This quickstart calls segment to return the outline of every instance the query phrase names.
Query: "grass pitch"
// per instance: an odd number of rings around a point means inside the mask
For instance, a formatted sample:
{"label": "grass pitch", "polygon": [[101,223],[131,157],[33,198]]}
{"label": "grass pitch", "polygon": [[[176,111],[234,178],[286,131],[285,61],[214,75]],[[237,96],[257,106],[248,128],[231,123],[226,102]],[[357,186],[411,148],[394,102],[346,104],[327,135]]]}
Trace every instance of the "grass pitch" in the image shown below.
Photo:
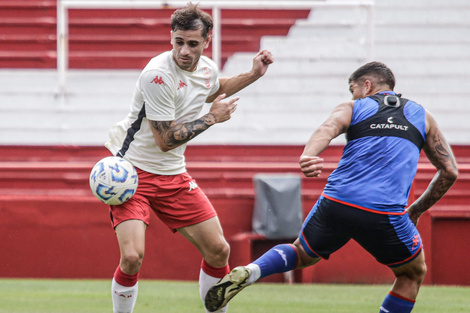
{"label": "grass pitch", "polygon": [[[330,285],[324,284],[292,285],[259,283],[244,290],[230,302],[229,313],[322,313],[356,313],[377,312],[390,286],[378,285]],[[109,280],[90,280],[0,279],[0,313],[41,313],[112,312]],[[203,313],[204,309],[198,294],[198,282],[185,282],[142,280],[139,283],[139,294],[134,313]],[[455,287],[423,286],[413,313],[443,313],[470,312],[470,287]]]}

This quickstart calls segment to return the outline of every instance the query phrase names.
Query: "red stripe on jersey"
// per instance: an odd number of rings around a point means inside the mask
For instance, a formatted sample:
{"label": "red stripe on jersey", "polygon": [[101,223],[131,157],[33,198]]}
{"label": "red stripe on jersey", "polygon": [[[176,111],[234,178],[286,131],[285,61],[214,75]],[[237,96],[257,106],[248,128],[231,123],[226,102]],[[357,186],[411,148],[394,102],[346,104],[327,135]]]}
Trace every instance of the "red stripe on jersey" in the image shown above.
{"label": "red stripe on jersey", "polygon": [[407,212],[404,210],[401,212],[386,212],[378,210],[371,209],[356,205],[343,201],[330,197],[322,193],[322,195],[323,197],[336,202],[349,206],[366,211],[378,214],[389,215],[403,215]]}

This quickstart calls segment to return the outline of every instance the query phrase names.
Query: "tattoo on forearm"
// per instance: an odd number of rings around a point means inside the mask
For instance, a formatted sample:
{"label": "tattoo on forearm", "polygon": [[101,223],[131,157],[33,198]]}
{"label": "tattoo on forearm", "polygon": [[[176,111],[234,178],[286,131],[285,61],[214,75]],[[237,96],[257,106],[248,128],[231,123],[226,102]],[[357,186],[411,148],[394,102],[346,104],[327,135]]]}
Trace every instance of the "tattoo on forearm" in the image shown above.
{"label": "tattoo on forearm", "polygon": [[443,142],[438,133],[431,139],[436,142],[436,143],[432,149],[431,153],[428,156],[431,162],[434,163],[442,163],[448,161],[450,158],[450,154],[448,150],[447,152],[446,146]]}
{"label": "tattoo on forearm", "polygon": [[211,126],[216,123],[216,119],[213,113],[209,113],[194,121],[181,124],[175,125],[174,121],[152,121],[152,126],[157,130],[164,140],[165,144],[169,147],[175,147],[185,143],[192,139],[207,129]]}
{"label": "tattoo on forearm", "polygon": [[449,146],[447,145],[439,132],[437,132],[431,139],[430,137],[431,142],[430,146],[426,149],[426,154],[431,162],[439,169],[439,171],[430,183],[428,187],[418,200],[413,204],[413,211],[416,213],[421,214],[432,206],[444,196],[444,195],[454,183],[457,178],[458,170],[457,165]]}
{"label": "tattoo on forearm", "polygon": [[453,184],[456,180],[450,180],[444,177],[437,175],[430,184],[427,191],[420,197],[419,205],[415,206],[415,211],[421,214],[431,207],[440,200]]}
{"label": "tattoo on forearm", "polygon": [[436,134],[435,137],[435,139],[437,143],[435,149],[437,153],[438,154],[443,157],[447,157],[447,159],[450,155],[448,151],[446,150],[445,146],[442,142],[442,140],[439,135],[440,134]]}

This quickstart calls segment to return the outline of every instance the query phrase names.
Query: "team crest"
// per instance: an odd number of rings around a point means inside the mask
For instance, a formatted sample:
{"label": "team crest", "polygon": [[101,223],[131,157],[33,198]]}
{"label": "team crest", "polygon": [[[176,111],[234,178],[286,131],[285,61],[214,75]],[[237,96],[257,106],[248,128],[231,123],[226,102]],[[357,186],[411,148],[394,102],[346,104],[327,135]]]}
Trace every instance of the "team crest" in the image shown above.
{"label": "team crest", "polygon": [[206,88],[210,88],[210,81],[211,75],[211,71],[208,67],[204,67],[202,70],[203,76],[205,80],[205,86]]}

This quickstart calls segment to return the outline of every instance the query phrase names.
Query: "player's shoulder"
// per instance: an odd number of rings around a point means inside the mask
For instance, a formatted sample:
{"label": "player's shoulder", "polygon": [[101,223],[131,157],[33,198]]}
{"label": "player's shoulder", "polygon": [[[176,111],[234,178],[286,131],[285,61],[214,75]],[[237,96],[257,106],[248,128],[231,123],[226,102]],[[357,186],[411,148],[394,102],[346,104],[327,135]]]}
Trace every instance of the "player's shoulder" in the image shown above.
{"label": "player's shoulder", "polygon": [[148,83],[153,83],[163,85],[167,85],[174,80],[174,71],[172,68],[172,59],[171,51],[167,51],[151,59],[141,72],[139,79],[141,81],[148,81]]}
{"label": "player's shoulder", "polygon": [[216,63],[210,58],[204,55],[201,55],[200,57],[200,61],[204,62],[202,63],[210,64],[212,66],[216,66]]}
{"label": "player's shoulder", "polygon": [[160,71],[166,74],[167,75],[172,72],[173,72],[172,67],[172,56],[171,51],[167,51],[156,56],[149,61],[142,71],[142,74],[146,73],[150,71]]}
{"label": "player's shoulder", "polygon": [[426,113],[426,109],[419,103],[413,100],[406,98],[402,98],[406,100],[406,101],[404,109],[405,114],[409,115],[410,114],[416,114],[425,115]]}
{"label": "player's shoulder", "polygon": [[201,56],[199,60],[199,66],[204,67],[208,67],[214,70],[218,71],[218,68],[216,64],[213,60],[206,56],[202,55]]}
{"label": "player's shoulder", "polygon": [[352,105],[355,111],[367,108],[371,108],[378,109],[379,104],[378,103],[378,102],[369,97],[363,97],[365,98],[360,98],[352,100],[351,99]]}
{"label": "player's shoulder", "polygon": [[404,97],[402,98],[406,100],[406,105],[411,106],[415,106],[421,109],[425,109],[424,108],[421,104],[414,100],[408,98],[404,98]]}

